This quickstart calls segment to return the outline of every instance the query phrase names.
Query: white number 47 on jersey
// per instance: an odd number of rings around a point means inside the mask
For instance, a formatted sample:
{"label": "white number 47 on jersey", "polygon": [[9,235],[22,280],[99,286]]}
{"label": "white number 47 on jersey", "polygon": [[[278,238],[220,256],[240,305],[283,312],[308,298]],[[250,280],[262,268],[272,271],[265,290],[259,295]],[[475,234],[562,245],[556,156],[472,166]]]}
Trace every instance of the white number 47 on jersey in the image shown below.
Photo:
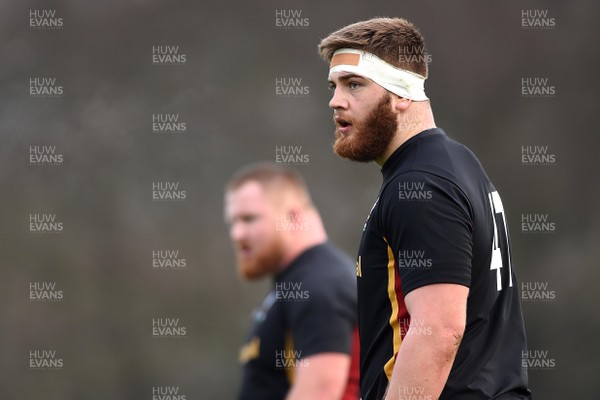
{"label": "white number 47 on jersey", "polygon": [[[512,276],[512,271],[510,250],[508,240],[507,226],[502,202],[497,191],[495,191],[488,194],[494,225],[494,233],[492,245],[492,253],[490,266],[490,270],[496,270],[497,284],[497,289],[498,291],[502,290],[502,275],[501,271],[504,266],[501,250],[501,246],[505,250],[508,263],[509,287],[513,287]],[[499,214],[501,217],[502,223],[502,227],[499,226]],[[500,227],[502,228],[503,238],[500,237]]]}

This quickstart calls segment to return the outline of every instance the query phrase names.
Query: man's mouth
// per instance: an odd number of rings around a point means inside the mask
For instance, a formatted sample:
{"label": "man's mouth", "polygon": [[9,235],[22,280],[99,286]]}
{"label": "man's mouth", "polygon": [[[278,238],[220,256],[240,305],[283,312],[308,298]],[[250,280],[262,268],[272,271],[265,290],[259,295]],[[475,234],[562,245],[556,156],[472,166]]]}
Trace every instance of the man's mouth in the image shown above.
{"label": "man's mouth", "polygon": [[247,244],[242,244],[238,245],[238,254],[244,258],[248,257],[251,253],[251,246]]}
{"label": "man's mouth", "polygon": [[342,134],[344,135],[348,133],[352,128],[353,127],[352,123],[348,120],[336,115],[335,117],[334,115],[334,120],[338,127],[338,131]]}

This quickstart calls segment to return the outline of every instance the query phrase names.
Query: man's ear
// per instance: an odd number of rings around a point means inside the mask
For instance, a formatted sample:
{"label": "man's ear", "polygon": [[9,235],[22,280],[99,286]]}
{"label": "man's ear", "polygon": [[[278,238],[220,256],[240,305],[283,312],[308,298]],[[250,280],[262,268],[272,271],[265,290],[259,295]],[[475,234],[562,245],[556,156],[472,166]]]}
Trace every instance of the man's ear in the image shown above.
{"label": "man's ear", "polygon": [[393,99],[393,106],[396,110],[401,112],[406,111],[412,102],[412,100],[410,99],[404,98],[400,96],[394,94]]}
{"label": "man's ear", "polygon": [[298,222],[301,217],[301,212],[299,208],[297,207],[293,207],[288,209],[286,215],[290,222]]}

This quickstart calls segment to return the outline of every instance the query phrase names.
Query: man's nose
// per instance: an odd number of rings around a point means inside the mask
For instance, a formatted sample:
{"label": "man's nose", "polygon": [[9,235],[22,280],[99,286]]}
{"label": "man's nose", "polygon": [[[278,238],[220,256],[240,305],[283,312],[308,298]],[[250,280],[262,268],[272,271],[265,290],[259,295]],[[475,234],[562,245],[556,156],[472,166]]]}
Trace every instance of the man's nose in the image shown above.
{"label": "man's nose", "polygon": [[243,224],[242,224],[238,222],[233,222],[230,228],[230,236],[231,240],[235,242],[239,241],[243,239],[244,233],[244,229]]}
{"label": "man's nose", "polygon": [[348,108],[348,104],[347,100],[342,92],[343,91],[339,88],[334,88],[332,97],[329,102],[329,107],[332,109],[346,109]]}

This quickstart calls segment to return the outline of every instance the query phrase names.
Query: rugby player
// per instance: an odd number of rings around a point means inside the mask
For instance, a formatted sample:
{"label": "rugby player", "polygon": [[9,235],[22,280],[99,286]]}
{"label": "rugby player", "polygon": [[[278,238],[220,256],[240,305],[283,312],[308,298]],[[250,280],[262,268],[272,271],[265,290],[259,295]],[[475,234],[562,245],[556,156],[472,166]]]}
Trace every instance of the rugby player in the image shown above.
{"label": "rugby player", "polygon": [[273,163],[261,163],[246,167],[237,172],[227,186],[225,196],[225,217],[237,257],[239,272],[245,278],[251,280],[270,276],[273,280],[271,289],[262,303],[253,314],[253,323],[246,341],[240,352],[240,360],[243,364],[243,377],[239,400],[326,400],[358,400],[358,339],[356,325],[356,282],[353,261],[329,242],[320,215],[312,201],[304,180],[296,171]]}
{"label": "rugby player", "polygon": [[358,319],[360,342],[360,392],[363,400],[399,399],[458,400],[493,399],[530,399],[527,371],[522,368],[522,356],[528,350],[517,282],[511,257],[505,212],[500,197],[475,155],[463,145],[451,139],[435,124],[430,102],[424,91],[424,82],[428,75],[428,58],[422,35],[408,20],[397,18],[377,18],[345,26],[321,40],[319,53],[329,64],[329,83],[333,93],[330,101],[335,127],[334,152],[353,161],[378,163],[383,177],[382,186],[365,223],[357,257]]}

